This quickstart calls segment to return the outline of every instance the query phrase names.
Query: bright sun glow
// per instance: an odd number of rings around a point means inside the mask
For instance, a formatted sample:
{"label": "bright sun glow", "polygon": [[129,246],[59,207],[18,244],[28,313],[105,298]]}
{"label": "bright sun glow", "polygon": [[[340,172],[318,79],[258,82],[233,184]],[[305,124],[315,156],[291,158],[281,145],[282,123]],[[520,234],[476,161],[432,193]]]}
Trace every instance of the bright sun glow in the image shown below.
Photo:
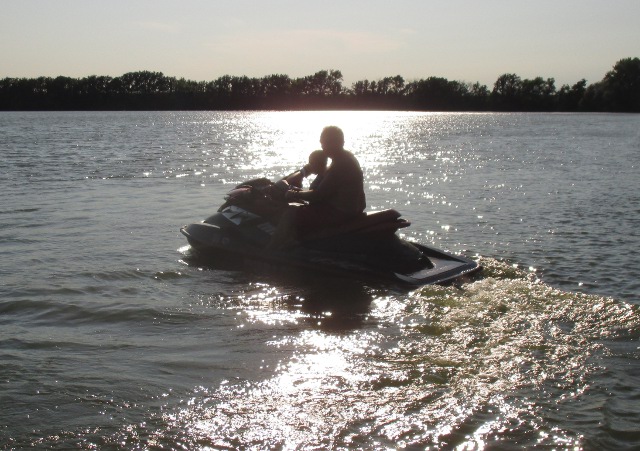
{"label": "bright sun glow", "polygon": [[305,163],[309,153],[320,148],[319,137],[323,128],[328,125],[338,125],[345,133],[345,147],[360,155],[359,143],[365,138],[387,133],[389,116],[387,112],[317,111],[300,112],[264,113],[258,122],[261,132],[260,136],[255,136],[248,149],[254,158],[247,162],[247,167],[274,168],[295,168]]}

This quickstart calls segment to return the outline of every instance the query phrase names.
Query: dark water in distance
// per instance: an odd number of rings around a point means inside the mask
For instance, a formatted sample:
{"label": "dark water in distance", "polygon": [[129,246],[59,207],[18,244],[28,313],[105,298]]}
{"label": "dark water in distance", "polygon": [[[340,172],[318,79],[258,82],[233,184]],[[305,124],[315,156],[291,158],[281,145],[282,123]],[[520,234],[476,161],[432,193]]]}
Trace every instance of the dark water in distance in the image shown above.
{"label": "dark water in distance", "polygon": [[[640,289],[636,254],[640,248],[640,115],[569,114],[453,114],[374,112],[100,112],[96,113],[0,113],[0,449],[638,449],[640,443]],[[300,166],[317,144],[322,126],[339,124],[364,168],[369,209],[397,208],[412,224],[405,237],[480,259],[484,274],[455,287],[428,286],[414,291],[373,282],[276,272],[220,270],[193,260],[178,227],[204,218],[218,207],[225,192],[240,181],[261,176],[275,178]]]}

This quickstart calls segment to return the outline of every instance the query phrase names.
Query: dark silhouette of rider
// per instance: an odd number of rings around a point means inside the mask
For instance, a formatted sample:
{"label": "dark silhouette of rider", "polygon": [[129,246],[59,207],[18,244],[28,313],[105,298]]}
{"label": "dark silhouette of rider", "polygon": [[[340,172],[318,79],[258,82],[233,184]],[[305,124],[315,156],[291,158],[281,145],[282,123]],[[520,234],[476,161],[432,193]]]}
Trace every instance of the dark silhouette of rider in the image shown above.
{"label": "dark silhouette of rider", "polygon": [[331,164],[318,184],[310,190],[290,190],[286,192],[285,198],[288,202],[303,201],[304,205],[290,205],[282,216],[266,250],[276,250],[291,244],[295,244],[301,235],[324,228],[339,225],[362,215],[366,205],[366,200],[364,191],[362,170],[355,156],[350,152],[344,149],[344,135],[341,129],[335,126],[328,126],[323,129],[320,138],[320,143],[324,154],[331,159]]}
{"label": "dark silhouette of rider", "polygon": [[316,189],[322,180],[327,169],[328,156],[321,150],[318,150],[311,152],[308,158],[308,163],[299,170],[294,172],[283,178],[291,187],[298,190],[302,188],[302,183],[304,179],[312,175],[316,175],[315,179],[311,182],[309,189]]}

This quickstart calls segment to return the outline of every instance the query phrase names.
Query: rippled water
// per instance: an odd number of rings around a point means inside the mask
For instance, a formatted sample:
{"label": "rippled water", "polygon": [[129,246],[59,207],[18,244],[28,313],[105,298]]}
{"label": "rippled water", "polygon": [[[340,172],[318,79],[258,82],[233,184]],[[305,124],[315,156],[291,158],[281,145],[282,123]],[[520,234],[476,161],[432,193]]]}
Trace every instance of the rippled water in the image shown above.
{"label": "rippled water", "polygon": [[[637,174],[640,157],[639,115],[449,114],[327,112],[207,113],[116,113],[0,113],[0,401],[0,449],[87,449],[634,449],[640,445],[640,288],[635,254],[640,247],[640,189]],[[283,273],[213,269],[193,259],[179,230],[181,224],[200,220],[217,208],[225,192],[241,180],[262,176],[274,178],[299,166],[317,145],[319,130],[330,122],[341,126],[364,168],[369,208],[396,208],[413,222],[405,237],[480,259],[485,272],[454,287],[429,286],[414,291],[362,281]]]}

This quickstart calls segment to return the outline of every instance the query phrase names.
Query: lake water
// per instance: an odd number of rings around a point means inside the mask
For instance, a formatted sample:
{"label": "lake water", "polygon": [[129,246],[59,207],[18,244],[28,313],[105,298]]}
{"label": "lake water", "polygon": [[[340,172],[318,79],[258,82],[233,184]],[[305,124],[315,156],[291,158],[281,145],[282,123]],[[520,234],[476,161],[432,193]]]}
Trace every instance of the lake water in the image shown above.
{"label": "lake water", "polygon": [[[99,112],[91,113],[0,113],[0,449],[637,449],[640,445],[640,289],[637,254],[640,249],[640,115],[592,114],[454,114],[369,112]],[[215,269],[193,260],[179,226],[201,220],[217,209],[225,192],[241,181],[262,176],[275,178],[299,167],[317,144],[322,126],[338,124],[364,169],[368,209],[396,208],[413,223],[404,237],[478,259],[486,269],[480,276],[453,287],[428,286],[417,290],[343,278]]]}

